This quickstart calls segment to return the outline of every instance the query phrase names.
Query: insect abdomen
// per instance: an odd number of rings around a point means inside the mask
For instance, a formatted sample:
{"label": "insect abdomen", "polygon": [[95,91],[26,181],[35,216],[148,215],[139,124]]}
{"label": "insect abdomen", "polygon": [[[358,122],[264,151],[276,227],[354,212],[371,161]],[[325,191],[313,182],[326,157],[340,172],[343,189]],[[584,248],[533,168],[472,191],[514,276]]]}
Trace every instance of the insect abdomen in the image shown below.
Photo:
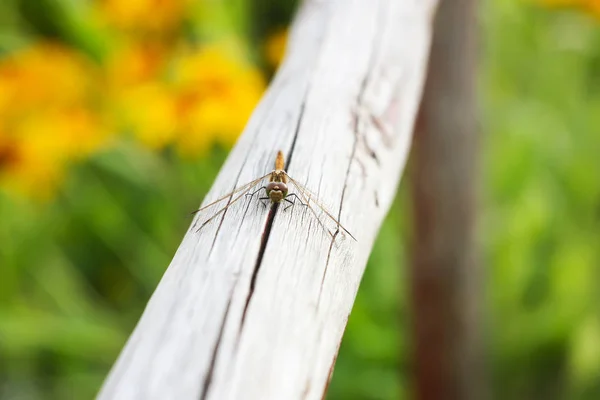
{"label": "insect abdomen", "polygon": [[284,170],[284,158],[283,154],[281,150],[279,150],[277,154],[276,160],[275,163],[275,170]]}

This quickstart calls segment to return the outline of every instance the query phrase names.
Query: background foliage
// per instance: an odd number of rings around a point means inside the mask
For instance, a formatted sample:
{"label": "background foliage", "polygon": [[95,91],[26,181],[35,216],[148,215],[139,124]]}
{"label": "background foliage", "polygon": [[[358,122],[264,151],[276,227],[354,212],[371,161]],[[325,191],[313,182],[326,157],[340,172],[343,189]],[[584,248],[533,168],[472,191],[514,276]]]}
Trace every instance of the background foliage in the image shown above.
{"label": "background foliage", "polygon": [[[292,11],[291,2],[180,0],[3,0],[0,4],[0,348],[0,399],[80,399],[94,396],[188,227],[190,211],[197,207],[263,91],[282,54],[287,23]],[[481,236],[486,274],[487,352],[495,398],[600,399],[600,161],[600,42],[598,1],[570,0],[494,0],[482,3],[481,90],[484,175]],[[328,399],[386,399],[410,397],[410,346],[406,278],[406,249],[400,246],[407,234],[406,191],[402,189],[374,248],[345,334]]]}

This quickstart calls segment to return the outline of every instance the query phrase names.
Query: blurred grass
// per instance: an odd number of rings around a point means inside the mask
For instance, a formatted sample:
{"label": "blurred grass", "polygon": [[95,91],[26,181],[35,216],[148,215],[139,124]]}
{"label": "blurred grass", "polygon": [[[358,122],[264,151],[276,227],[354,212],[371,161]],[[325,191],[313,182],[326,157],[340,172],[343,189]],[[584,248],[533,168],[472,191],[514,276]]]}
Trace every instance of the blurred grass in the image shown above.
{"label": "blurred grass", "polygon": [[[595,399],[600,397],[600,171],[600,34],[598,21],[576,10],[555,10],[520,0],[482,2],[481,74],[483,193],[481,237],[486,275],[486,321],[489,362],[495,398]],[[210,186],[238,132],[200,131],[205,148],[192,156],[183,156],[167,135],[165,145],[149,146],[129,129],[84,156],[67,163],[49,198],[43,201],[3,188],[0,200],[0,399],[61,399],[93,397],[128,336],[190,223],[189,211],[195,209]],[[260,42],[285,24],[286,4],[270,10],[243,0],[231,2],[193,2],[177,27],[156,31],[156,25],[110,30],[84,12],[96,3],[77,0],[44,0],[44,7],[55,7],[43,16],[31,0],[6,0],[0,3],[0,55],[6,58],[51,37],[93,61],[95,73],[110,61],[109,55],[123,43],[180,40],[202,46],[224,36],[234,40],[256,70],[268,77],[272,68],[261,52]],[[406,274],[407,194],[403,187],[374,247],[342,345],[328,399],[390,399],[411,398]],[[9,175],[13,155],[0,139],[0,171]],[[19,139],[0,129],[0,138]],[[46,135],[61,135],[60,131],[49,129]],[[165,82],[160,73],[150,79]]]}

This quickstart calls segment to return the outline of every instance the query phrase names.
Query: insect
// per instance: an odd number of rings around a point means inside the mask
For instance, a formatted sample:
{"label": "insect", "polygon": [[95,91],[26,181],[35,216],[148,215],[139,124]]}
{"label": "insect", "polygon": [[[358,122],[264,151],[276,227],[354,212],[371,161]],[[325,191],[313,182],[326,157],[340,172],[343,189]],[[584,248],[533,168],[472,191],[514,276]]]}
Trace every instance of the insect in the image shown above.
{"label": "insect", "polygon": [[[245,184],[229,193],[193,212],[192,214],[198,213],[228,198],[232,199],[199,227],[196,232],[200,230],[211,221],[226,210],[244,196],[249,196],[253,197],[256,193],[264,189],[266,193],[266,197],[260,197],[259,200],[270,200],[271,204],[289,203],[284,210],[294,205],[297,199],[304,206],[308,207],[317,220],[319,224],[333,239],[340,228],[356,241],[356,238],[345,228],[338,221],[319,200],[316,195],[301,184],[288,175],[284,168],[284,157],[282,151],[278,151],[275,161],[275,169],[264,175],[252,181]],[[337,229],[335,234],[325,227],[325,226],[310,203],[311,201],[316,205],[329,220],[335,223]],[[263,181],[268,176],[268,183],[249,193],[254,188]],[[295,187],[296,193],[290,193],[288,183]],[[294,201],[290,200],[294,197]]]}

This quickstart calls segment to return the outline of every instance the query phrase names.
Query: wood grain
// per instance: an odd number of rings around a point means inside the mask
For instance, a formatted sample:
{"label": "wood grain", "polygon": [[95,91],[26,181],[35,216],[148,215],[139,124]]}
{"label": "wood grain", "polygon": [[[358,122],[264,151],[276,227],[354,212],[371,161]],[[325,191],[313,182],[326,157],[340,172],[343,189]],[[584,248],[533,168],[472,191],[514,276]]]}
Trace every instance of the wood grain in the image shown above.
{"label": "wood grain", "polygon": [[[322,398],[372,245],[393,199],[406,160],[425,75],[435,1],[411,0],[316,0],[304,2],[295,19],[283,64],[230,154],[203,205],[272,170],[278,149],[284,152],[288,174],[315,192],[359,241],[339,233],[333,242],[306,207],[296,206],[285,211],[262,206],[255,198],[240,200],[199,232],[190,228],[98,395],[100,399],[316,399]],[[200,223],[211,215],[199,212],[194,223]]]}

